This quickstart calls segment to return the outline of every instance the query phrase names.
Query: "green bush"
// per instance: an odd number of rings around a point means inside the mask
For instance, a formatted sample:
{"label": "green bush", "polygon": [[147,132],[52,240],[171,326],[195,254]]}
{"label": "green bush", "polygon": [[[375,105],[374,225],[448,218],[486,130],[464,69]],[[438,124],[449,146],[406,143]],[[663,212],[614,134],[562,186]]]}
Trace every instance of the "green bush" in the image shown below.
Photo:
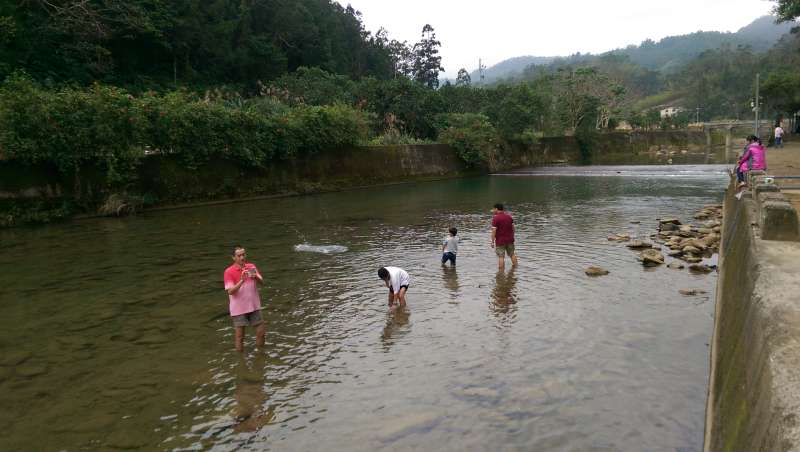
{"label": "green bush", "polygon": [[150,92],[136,98],[121,89],[98,85],[87,89],[67,88],[56,90],[43,89],[23,75],[15,75],[0,85],[0,152],[6,158],[30,164],[45,162],[54,164],[64,173],[74,173],[87,163],[105,169],[108,185],[119,185],[135,179],[137,161],[148,152],[177,155],[188,167],[195,167],[214,158],[226,158],[251,166],[262,166],[277,158],[289,158],[357,144],[368,137],[367,116],[359,110],[343,105],[289,107],[267,97],[247,100],[214,100],[184,91],[177,91],[162,95]]}
{"label": "green bush", "polygon": [[448,145],[455,149],[460,158],[470,167],[488,164],[496,158],[499,147],[500,138],[497,131],[485,115],[468,113],[452,113],[438,116],[439,128],[439,141]]}
{"label": "green bush", "polygon": [[141,123],[134,98],[121,89],[97,85],[84,90],[69,88],[52,91],[42,90],[25,76],[15,74],[0,86],[0,148],[7,159],[14,159],[30,164],[49,162],[55,164],[63,172],[75,172],[84,164],[90,162],[105,168],[109,182],[115,183],[127,180],[138,159],[144,154],[136,142]]}

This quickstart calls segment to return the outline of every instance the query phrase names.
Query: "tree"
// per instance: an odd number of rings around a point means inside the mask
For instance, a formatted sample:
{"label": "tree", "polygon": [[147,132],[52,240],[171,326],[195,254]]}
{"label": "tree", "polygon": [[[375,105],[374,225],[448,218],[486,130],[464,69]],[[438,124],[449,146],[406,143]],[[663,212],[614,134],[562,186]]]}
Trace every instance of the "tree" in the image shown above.
{"label": "tree", "polygon": [[[773,11],[778,18],[778,22],[783,22],[792,21],[800,16],[800,0],[776,0],[776,4]],[[797,30],[796,27],[793,32]]]}
{"label": "tree", "polygon": [[413,64],[413,76],[416,81],[430,88],[437,88],[439,84],[438,77],[439,72],[445,70],[441,65],[441,56],[438,55],[441,44],[436,38],[433,27],[427,23],[423,28],[422,33],[422,39],[414,45],[413,50],[414,59]]}
{"label": "tree", "polygon": [[391,40],[388,45],[389,52],[392,62],[395,76],[411,77],[413,75],[414,55],[413,51],[409,47],[406,40],[402,42],[395,40]]}
{"label": "tree", "polygon": [[465,68],[461,68],[458,72],[456,80],[456,86],[470,86],[471,82],[471,78],[469,74]]}

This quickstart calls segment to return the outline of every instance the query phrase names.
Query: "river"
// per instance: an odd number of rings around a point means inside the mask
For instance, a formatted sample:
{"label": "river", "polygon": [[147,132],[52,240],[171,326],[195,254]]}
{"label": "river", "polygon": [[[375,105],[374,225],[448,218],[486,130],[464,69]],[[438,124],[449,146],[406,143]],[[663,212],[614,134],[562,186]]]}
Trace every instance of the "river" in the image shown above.
{"label": "river", "polygon": [[[631,250],[605,238],[616,231],[648,238],[662,215],[687,219],[703,205],[720,202],[727,179],[721,166],[538,168],[501,175],[389,186],[344,192],[145,213],[131,218],[85,220],[49,226],[0,231],[0,450],[82,450],[120,448],[156,450],[412,450],[701,450],[716,274],[692,275],[687,271],[642,267]],[[265,350],[255,350],[249,329],[244,355],[235,352],[222,279],[234,243],[242,244],[267,281],[261,292],[267,329]],[[490,207],[504,201],[515,220],[520,265],[498,273],[489,240]],[[375,273],[381,265],[403,266],[412,276],[407,312],[387,313],[385,289]],[[457,268],[440,266],[441,242],[451,224],[459,229],[460,244]],[[590,279],[582,271],[591,264],[610,269],[608,276]],[[700,288],[708,293],[690,298],[677,293],[679,288]],[[341,247],[330,253],[315,252],[327,244]]]}

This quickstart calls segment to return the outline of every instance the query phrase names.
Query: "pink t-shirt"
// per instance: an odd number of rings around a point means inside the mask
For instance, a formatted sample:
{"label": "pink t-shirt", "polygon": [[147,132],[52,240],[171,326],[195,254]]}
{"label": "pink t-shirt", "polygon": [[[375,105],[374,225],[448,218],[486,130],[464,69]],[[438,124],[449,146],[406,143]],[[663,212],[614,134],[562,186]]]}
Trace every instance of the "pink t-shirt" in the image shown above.
{"label": "pink t-shirt", "polygon": [[[257,283],[255,278],[246,277],[245,281],[234,294],[229,294],[229,310],[231,316],[235,316],[249,313],[261,308],[260,299],[257,287]],[[234,263],[224,271],[224,285],[226,290],[234,286],[239,282],[243,269]],[[254,264],[246,263],[244,267],[245,270],[253,269],[257,269]]]}

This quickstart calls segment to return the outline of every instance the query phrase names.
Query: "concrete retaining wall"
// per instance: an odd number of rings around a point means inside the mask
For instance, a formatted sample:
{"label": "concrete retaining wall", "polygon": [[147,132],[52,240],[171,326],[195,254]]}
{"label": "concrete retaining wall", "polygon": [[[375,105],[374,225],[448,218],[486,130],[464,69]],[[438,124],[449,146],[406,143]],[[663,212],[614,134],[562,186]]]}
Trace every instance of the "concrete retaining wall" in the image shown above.
{"label": "concrete retaining wall", "polygon": [[734,196],[736,189],[732,180],[724,204],[723,231],[720,253],[720,277],[718,282],[705,439],[705,451],[800,451],[800,271],[800,242],[788,240],[766,240],[763,233],[771,228],[768,202],[759,205],[750,191],[739,201]]}

